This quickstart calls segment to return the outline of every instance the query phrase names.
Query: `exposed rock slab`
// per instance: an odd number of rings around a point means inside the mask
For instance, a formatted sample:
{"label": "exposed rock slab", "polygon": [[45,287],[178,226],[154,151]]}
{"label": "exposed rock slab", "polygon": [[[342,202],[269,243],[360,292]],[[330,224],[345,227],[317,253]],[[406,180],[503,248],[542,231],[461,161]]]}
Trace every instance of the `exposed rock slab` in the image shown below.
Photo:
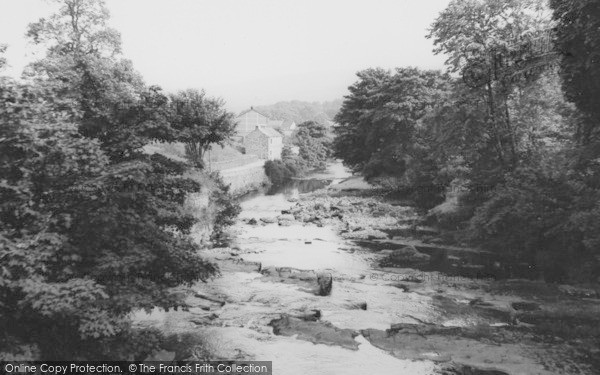
{"label": "exposed rock slab", "polygon": [[341,329],[334,326],[330,322],[314,321],[307,321],[285,315],[278,319],[273,320],[269,325],[273,327],[273,331],[275,335],[292,336],[297,335],[298,339],[312,342],[316,344],[322,344],[342,347],[353,350],[358,350],[358,344],[354,339],[358,334],[357,332],[349,329]]}
{"label": "exposed rock slab", "polygon": [[[400,359],[433,360],[439,362],[452,362],[459,365],[458,367],[467,366],[482,372],[473,372],[473,374],[528,374],[549,375],[554,373],[548,371],[541,365],[532,360],[534,349],[514,344],[505,344],[501,345],[486,343],[473,339],[461,337],[461,328],[417,325],[409,325],[403,324],[386,331],[370,329],[361,331],[362,335],[374,346],[386,351]],[[461,372],[454,372],[454,374],[461,374]]]}

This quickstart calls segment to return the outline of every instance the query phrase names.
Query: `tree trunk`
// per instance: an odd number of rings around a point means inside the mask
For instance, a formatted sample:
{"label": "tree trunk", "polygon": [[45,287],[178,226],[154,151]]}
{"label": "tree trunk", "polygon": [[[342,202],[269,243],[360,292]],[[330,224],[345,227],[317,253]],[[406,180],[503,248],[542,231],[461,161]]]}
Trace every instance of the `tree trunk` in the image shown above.
{"label": "tree trunk", "polygon": [[188,142],[185,146],[186,156],[190,162],[192,162],[195,166],[199,168],[204,169],[204,163],[203,158],[205,149],[199,143],[195,142]]}
{"label": "tree trunk", "polygon": [[504,101],[504,105],[506,120],[505,118],[506,126],[510,136],[511,156],[510,161],[513,168],[515,167],[517,162],[516,147],[516,138],[514,130],[512,126],[510,118],[510,114],[508,104],[508,94],[505,94]]}
{"label": "tree trunk", "polygon": [[488,106],[489,114],[492,124],[494,135],[496,142],[495,148],[498,155],[499,160],[503,168],[505,164],[503,148],[498,129],[496,115],[494,99],[493,89],[491,81],[487,83],[488,99]]}

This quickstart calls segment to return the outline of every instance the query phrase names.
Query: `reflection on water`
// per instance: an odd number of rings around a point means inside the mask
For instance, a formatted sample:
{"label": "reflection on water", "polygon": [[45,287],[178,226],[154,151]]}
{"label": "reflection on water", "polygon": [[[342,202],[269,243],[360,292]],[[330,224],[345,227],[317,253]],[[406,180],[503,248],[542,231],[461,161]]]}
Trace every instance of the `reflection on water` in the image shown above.
{"label": "reflection on water", "polygon": [[308,193],[326,187],[331,184],[332,180],[324,179],[294,179],[284,184],[276,186],[272,186],[266,193],[268,195],[282,194],[287,195],[294,195]]}
{"label": "reflection on water", "polygon": [[251,192],[244,195],[239,199],[242,201],[247,201],[262,197],[272,198],[274,196],[280,196],[286,198],[284,199],[298,198],[299,194],[308,193],[328,186],[334,181],[331,179],[293,179],[283,184],[277,185],[271,185],[270,187]]}
{"label": "reflection on water", "polygon": [[295,178],[283,184],[270,186],[269,188],[263,189],[249,193],[241,197],[241,201],[248,201],[263,196],[269,197],[280,196],[286,199],[294,198],[298,198],[299,194],[309,193],[326,187],[333,184],[336,184],[351,176],[351,173],[338,161],[327,165],[329,166],[323,171],[311,173],[307,178]]}

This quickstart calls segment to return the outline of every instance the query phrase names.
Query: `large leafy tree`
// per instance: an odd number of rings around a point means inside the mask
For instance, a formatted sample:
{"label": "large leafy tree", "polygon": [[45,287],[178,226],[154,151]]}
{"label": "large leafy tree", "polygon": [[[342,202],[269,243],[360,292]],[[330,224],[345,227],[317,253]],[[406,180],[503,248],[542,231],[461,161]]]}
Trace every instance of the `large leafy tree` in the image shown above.
{"label": "large leafy tree", "polygon": [[375,98],[383,84],[391,79],[391,72],[378,68],[376,69],[370,68],[357,73],[358,80],[348,88],[350,94],[346,96],[341,108],[334,120],[341,126],[335,128],[334,152],[335,156],[342,159],[346,165],[356,172],[361,171],[368,161],[372,150],[367,149],[364,145],[365,140],[370,127],[368,115],[373,111],[381,104]]}
{"label": "large leafy tree", "polygon": [[446,63],[450,71],[459,72],[470,62],[479,58],[490,58],[492,53],[503,56],[504,61],[495,61],[502,64],[499,68],[506,67],[524,54],[533,52],[522,47],[535,47],[526,44],[536,41],[537,37],[545,36],[552,23],[548,19],[549,13],[544,0],[452,0],[448,6],[439,15],[430,27],[427,37],[432,38],[435,46],[434,53],[446,53],[448,57]]}
{"label": "large leafy tree", "polygon": [[235,133],[234,114],[225,110],[223,100],[209,97],[202,91],[190,89],[170,96],[170,108],[169,123],[177,134],[174,140],[185,143],[187,157],[197,166],[203,168],[203,158],[206,152],[212,144],[224,145]]}
{"label": "large leafy tree", "polygon": [[57,13],[29,25],[27,34],[33,43],[47,48],[46,56],[28,66],[24,74],[32,83],[52,90],[56,99],[67,100],[63,108],[79,112],[78,127],[83,135],[100,140],[104,149],[115,162],[137,157],[143,145],[155,136],[169,136],[164,115],[166,101],[159,89],[146,87],[141,76],[134,69],[132,63],[120,56],[121,42],[119,33],[108,27],[109,13],[102,0],[53,0],[58,6]]}
{"label": "large leafy tree", "polygon": [[113,359],[142,358],[156,348],[160,335],[154,331],[133,329],[129,317],[132,311],[157,306],[167,309],[185,306],[184,297],[172,288],[207,278],[217,270],[200,258],[197,246],[187,236],[196,219],[181,208],[186,195],[200,190],[198,183],[182,177],[186,166],[157,155],[144,155],[140,147],[151,139],[171,140],[175,131],[166,123],[167,99],[157,88],[146,88],[129,63],[115,58],[117,34],[104,26],[108,15],[101,1],[63,0],[58,14],[29,27],[34,42],[49,43],[48,55],[30,68],[31,82],[23,86],[4,79],[0,87],[0,156],[0,234],[2,267],[0,271],[0,317],[3,347],[14,348],[27,344],[37,349],[41,359]]}
{"label": "large leafy tree", "polygon": [[[455,85],[452,97],[433,114],[430,121],[435,138],[443,140],[436,148],[445,149],[453,164],[441,167],[461,172],[456,177],[481,191],[503,183],[507,175],[518,168],[533,165],[553,152],[557,152],[569,142],[572,110],[561,92],[555,66],[557,56],[552,43],[552,19],[544,0],[504,0],[500,1],[482,0],[453,0],[431,25],[428,36],[433,39],[436,53],[444,53],[448,58],[446,62],[449,72],[462,74],[461,80]],[[478,205],[490,198],[490,194],[477,193],[462,196],[469,205]]]}
{"label": "large leafy tree", "polygon": [[520,162],[520,143],[518,125],[515,121],[516,114],[511,102],[520,95],[518,91],[537,80],[540,75],[550,67],[556,56],[551,47],[551,38],[550,31],[552,24],[544,0],[453,0],[434,22],[429,31],[428,38],[432,38],[435,46],[434,53],[443,53],[448,56],[446,63],[450,72],[460,72],[466,84],[472,88],[471,95],[483,98],[487,106],[487,117],[485,122],[496,159],[496,164],[506,171],[514,169]]}
{"label": "large leafy tree", "polygon": [[[461,196],[461,210],[467,207],[472,214],[468,234],[471,240],[489,249],[512,254],[536,265],[547,279],[557,281],[576,276],[589,280],[599,271],[589,270],[597,253],[598,193],[573,170],[573,139],[583,143],[581,130],[573,132],[577,117],[561,91],[556,66],[558,54],[553,44],[553,32],[557,32],[559,44],[564,43],[586,22],[593,28],[592,6],[580,14],[582,2],[564,2],[555,16],[559,23],[556,29],[544,1],[532,0],[453,0],[432,25],[429,36],[434,39],[435,51],[449,56],[447,63],[450,71],[462,74],[463,85],[457,85],[448,103],[432,113],[427,120],[439,147],[434,147],[459,164],[445,163],[441,171],[452,171],[470,183],[487,188],[485,194],[466,194]],[[572,66],[566,69],[570,58],[563,58],[562,72],[564,84],[569,86],[569,78],[580,71]],[[586,54],[580,55],[581,61],[589,61]],[[585,22],[577,21],[577,14],[582,18]],[[568,273],[577,269],[578,275]],[[564,29],[560,22],[568,25]]]}
{"label": "large leafy tree", "polygon": [[119,32],[108,26],[109,13],[103,0],[52,0],[59,5],[59,10],[48,18],[42,18],[38,21],[30,25],[27,34],[35,43],[42,43],[47,45],[49,54],[55,56],[72,56],[76,59],[91,55],[100,56],[113,56],[121,51],[121,41]]}
{"label": "large leafy tree", "polygon": [[335,154],[354,170],[362,170],[366,177],[392,176],[403,177],[410,163],[412,149],[423,117],[448,94],[451,81],[449,77],[437,71],[424,71],[414,68],[398,68],[394,74],[379,69],[362,71],[358,75],[360,80],[350,87],[350,94],[346,98],[335,120],[341,125],[335,129],[336,137],[334,144]]}

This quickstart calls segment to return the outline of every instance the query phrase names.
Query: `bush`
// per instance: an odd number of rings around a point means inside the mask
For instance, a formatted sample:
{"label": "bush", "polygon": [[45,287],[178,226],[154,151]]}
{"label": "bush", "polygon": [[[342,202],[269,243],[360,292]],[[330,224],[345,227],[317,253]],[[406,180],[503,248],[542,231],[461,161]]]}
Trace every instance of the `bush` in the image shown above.
{"label": "bush", "polygon": [[213,173],[211,176],[217,185],[211,196],[211,200],[217,207],[216,217],[214,218],[213,229],[211,236],[211,240],[216,244],[220,244],[225,240],[224,233],[225,228],[235,223],[235,220],[241,211],[241,207],[236,199],[232,195],[230,192],[230,187],[224,183],[222,179],[218,173]]}
{"label": "bush", "polygon": [[297,175],[299,171],[296,169],[295,165],[291,163],[287,163],[281,160],[269,160],[264,164],[265,172],[271,183],[275,185],[279,185],[285,182],[291,178]]}
{"label": "bush", "polygon": [[327,162],[331,155],[331,141],[327,133],[327,128],[322,124],[312,121],[308,121],[299,125],[295,133],[293,143],[299,147],[299,155],[295,157],[291,155],[288,156],[282,155],[282,160],[292,169],[293,165],[298,166],[303,170],[322,170],[326,168]]}
{"label": "bush", "polygon": [[589,269],[588,275],[579,275],[584,279],[597,278],[597,271],[585,266],[595,263],[594,256],[598,256],[598,224],[600,217],[597,200],[599,194],[566,176],[550,176],[538,170],[528,168],[519,170],[508,177],[506,182],[497,188],[492,198],[479,207],[470,221],[470,239],[488,249],[513,255],[533,264],[547,281],[562,281],[568,279],[571,269]]}

